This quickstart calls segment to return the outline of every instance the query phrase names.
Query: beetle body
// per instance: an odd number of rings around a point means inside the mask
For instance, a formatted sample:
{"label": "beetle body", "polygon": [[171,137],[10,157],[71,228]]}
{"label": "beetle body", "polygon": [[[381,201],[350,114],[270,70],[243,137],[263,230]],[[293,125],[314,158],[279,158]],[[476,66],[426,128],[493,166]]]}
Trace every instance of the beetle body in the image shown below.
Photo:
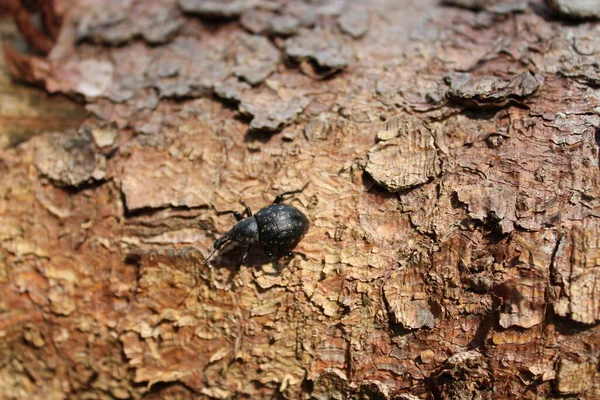
{"label": "beetle body", "polygon": [[276,204],[265,207],[254,215],[258,225],[259,242],[264,246],[270,246],[281,250],[288,251],[294,248],[301,240],[308,230],[309,226],[309,219],[299,210],[293,206],[285,204]]}
{"label": "beetle body", "polygon": [[289,254],[293,248],[297,245],[307,232],[310,224],[308,218],[297,208],[288,204],[279,204],[284,195],[299,193],[304,189],[296,191],[284,193],[276,197],[274,204],[264,207],[253,216],[250,208],[246,206],[245,215],[236,211],[223,211],[216,214],[221,215],[231,213],[237,218],[237,224],[223,236],[215,241],[213,252],[208,256],[207,260],[226,243],[231,241],[246,245],[246,249],[239,262],[244,261],[248,254],[251,246],[256,245],[262,246],[270,257],[274,258],[274,252]]}

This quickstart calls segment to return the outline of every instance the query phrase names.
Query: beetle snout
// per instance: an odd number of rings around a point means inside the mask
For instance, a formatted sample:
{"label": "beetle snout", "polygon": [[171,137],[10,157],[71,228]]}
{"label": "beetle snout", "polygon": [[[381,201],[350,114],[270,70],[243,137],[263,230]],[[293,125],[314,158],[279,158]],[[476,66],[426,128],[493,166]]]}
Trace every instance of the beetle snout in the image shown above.
{"label": "beetle snout", "polygon": [[230,236],[229,232],[223,236],[215,241],[214,246],[214,250],[219,250],[229,239],[230,241]]}

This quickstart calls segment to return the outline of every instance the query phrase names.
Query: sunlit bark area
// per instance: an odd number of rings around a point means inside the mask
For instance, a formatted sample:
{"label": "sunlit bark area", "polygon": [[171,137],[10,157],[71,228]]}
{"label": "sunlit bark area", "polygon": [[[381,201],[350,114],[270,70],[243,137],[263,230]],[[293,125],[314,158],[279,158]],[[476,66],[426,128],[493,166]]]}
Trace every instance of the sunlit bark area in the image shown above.
{"label": "sunlit bark area", "polygon": [[[5,34],[0,118],[0,399],[396,399],[600,398],[600,130],[600,43],[599,6],[589,1],[477,1],[242,0],[12,1],[0,3],[13,18],[22,38]],[[284,200],[307,215],[311,228],[290,256],[272,260],[259,244],[239,266],[243,246],[227,245],[206,262],[215,240],[237,223],[233,215],[217,215],[222,210],[260,210],[281,193],[306,186],[305,190]],[[14,79],[39,88],[15,85],[8,77]]]}

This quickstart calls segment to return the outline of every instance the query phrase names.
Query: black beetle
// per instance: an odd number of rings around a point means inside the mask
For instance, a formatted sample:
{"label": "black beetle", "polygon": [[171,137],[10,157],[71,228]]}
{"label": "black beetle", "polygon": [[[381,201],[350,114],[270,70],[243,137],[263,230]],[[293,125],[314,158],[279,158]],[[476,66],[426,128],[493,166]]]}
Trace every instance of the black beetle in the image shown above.
{"label": "black beetle", "polygon": [[206,259],[207,263],[213,254],[229,241],[233,241],[246,246],[245,250],[239,261],[241,265],[248,255],[252,245],[261,245],[270,258],[275,259],[275,251],[278,256],[281,251],[289,256],[293,248],[297,245],[309,229],[309,220],[300,210],[288,204],[280,204],[284,196],[302,192],[306,188],[306,184],[302,189],[282,193],[277,196],[272,204],[263,208],[253,215],[251,210],[244,202],[245,213],[231,210],[218,212],[216,215],[233,214],[238,223],[224,235],[215,241],[213,250]]}

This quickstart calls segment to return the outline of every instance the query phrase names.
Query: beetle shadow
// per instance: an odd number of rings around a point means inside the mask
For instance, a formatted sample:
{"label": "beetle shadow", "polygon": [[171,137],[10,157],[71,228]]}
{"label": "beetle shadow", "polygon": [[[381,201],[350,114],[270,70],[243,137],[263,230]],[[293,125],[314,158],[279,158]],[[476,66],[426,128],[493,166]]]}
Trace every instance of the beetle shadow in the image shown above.
{"label": "beetle shadow", "polygon": [[250,251],[244,262],[242,264],[241,259],[245,251],[245,246],[235,243],[229,243],[217,252],[209,263],[214,268],[226,269],[231,270],[232,275],[237,274],[241,267],[245,266],[251,268],[259,267],[273,261],[264,251],[260,246],[253,246]]}
{"label": "beetle shadow", "polygon": [[537,15],[546,21],[549,22],[559,23],[565,26],[577,26],[583,24],[589,23],[593,23],[595,19],[594,17],[577,17],[566,15],[554,10],[545,2],[530,2],[529,6],[533,13]]}
{"label": "beetle shadow", "polygon": [[218,254],[214,256],[210,263],[211,267],[217,269],[224,269],[229,270],[229,277],[226,283],[231,284],[242,267],[253,269],[260,269],[263,265],[272,264],[275,272],[269,274],[277,275],[289,265],[292,259],[296,256],[307,257],[302,253],[291,251],[292,256],[287,256],[282,253],[278,254],[274,257],[270,257],[261,246],[253,246],[250,251],[243,264],[240,262],[245,250],[245,247],[236,243],[232,243],[220,250]]}
{"label": "beetle shadow", "polygon": [[248,129],[244,136],[244,143],[254,143],[259,142],[257,143],[265,144],[271,140],[272,136],[282,132],[281,130],[273,131],[257,130],[253,129]]}

